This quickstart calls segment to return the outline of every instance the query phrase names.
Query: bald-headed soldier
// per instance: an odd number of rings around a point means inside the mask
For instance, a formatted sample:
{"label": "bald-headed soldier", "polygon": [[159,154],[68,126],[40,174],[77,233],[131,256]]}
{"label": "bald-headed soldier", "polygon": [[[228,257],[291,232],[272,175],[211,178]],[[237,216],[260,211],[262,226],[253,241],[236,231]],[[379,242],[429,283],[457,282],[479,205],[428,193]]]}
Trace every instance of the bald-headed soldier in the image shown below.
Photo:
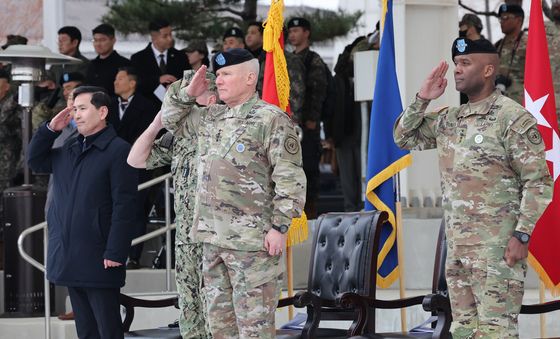
{"label": "bald-headed soldier", "polygon": [[456,89],[468,95],[469,103],[456,107],[446,107],[433,112],[425,112],[430,101],[438,98],[444,93],[447,83],[445,76],[449,65],[443,61],[433,70],[423,84],[414,101],[399,117],[394,128],[394,141],[402,148],[420,150],[438,148],[448,251],[446,273],[453,318],[453,338],[518,338],[517,320],[523,297],[528,245],[533,227],[550,201],[552,194],[552,181],[545,159],[544,145],[533,116],[520,105],[493,88],[499,65],[498,53],[493,45],[485,39],[474,41],[459,37],[454,41],[452,51]]}
{"label": "bald-headed soldier", "polygon": [[301,148],[292,121],[282,110],[259,99],[256,90],[260,63],[246,49],[232,49],[217,54],[214,60],[218,95],[225,104],[198,108],[194,101],[207,90],[208,82],[205,78],[206,66],[201,67],[188,85],[177,83],[172,85],[166,94],[162,108],[162,125],[178,137],[197,134],[199,151],[197,190],[191,236],[203,245],[203,278],[209,325],[213,338],[275,338],[274,314],[278,300],[282,273],[281,254],[286,244],[286,233],[293,217],[301,215],[305,201],[305,175],[302,168]]}

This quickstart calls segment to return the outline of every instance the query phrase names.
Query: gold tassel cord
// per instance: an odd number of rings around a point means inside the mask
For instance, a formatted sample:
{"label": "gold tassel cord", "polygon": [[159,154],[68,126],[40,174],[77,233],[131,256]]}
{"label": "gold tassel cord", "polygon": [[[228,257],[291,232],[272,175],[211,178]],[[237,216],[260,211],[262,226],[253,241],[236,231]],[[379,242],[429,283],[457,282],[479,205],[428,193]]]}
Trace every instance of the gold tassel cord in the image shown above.
{"label": "gold tassel cord", "polygon": [[287,109],[290,89],[290,84],[287,69],[286,58],[285,60],[284,52],[279,40],[283,30],[283,12],[284,4],[283,0],[273,0],[269,11],[267,20],[263,24],[264,28],[263,37],[263,49],[267,52],[272,52],[274,59],[274,67],[277,92],[280,108],[285,111]]}
{"label": "gold tassel cord", "polygon": [[308,227],[307,218],[305,212],[303,212],[301,217],[297,218],[293,218],[287,234],[287,246],[290,247],[303,242],[308,238]]}

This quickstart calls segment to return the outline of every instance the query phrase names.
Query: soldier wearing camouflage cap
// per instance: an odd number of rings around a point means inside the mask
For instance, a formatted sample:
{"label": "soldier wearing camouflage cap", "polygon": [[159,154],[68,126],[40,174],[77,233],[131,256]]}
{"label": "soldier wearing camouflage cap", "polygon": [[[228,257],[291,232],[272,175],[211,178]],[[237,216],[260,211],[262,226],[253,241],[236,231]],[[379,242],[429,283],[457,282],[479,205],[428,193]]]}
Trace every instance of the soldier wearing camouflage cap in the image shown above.
{"label": "soldier wearing camouflage cap", "polygon": [[306,183],[302,165],[300,144],[293,124],[289,117],[277,107],[260,100],[255,92],[260,65],[248,50],[233,49],[217,54],[214,60],[218,93],[225,105],[214,105],[204,108],[195,106],[195,99],[207,90],[207,83],[204,78],[205,66],[201,67],[188,85],[171,86],[166,95],[162,108],[162,125],[178,137],[198,135],[197,191],[191,237],[203,244],[203,279],[209,325],[213,338],[275,338],[274,317],[279,295],[282,276],[281,254],[286,245],[286,234],[292,218],[300,216],[304,205]]}
{"label": "soldier wearing camouflage cap", "polygon": [[[176,284],[179,295],[179,306],[181,311],[179,321],[179,327],[183,339],[190,338],[212,338],[208,328],[204,310],[204,295],[201,290],[202,280],[201,270],[202,262],[202,244],[195,242],[189,235],[193,221],[194,200],[196,195],[198,146],[196,134],[183,137],[174,137],[169,131],[156,141],[159,131],[163,128],[160,111],[146,131],[137,140],[132,147],[127,160],[130,165],[136,168],[154,169],[170,165],[174,183],[174,209],[176,214],[175,255]],[[208,90],[196,98],[196,103],[201,106],[208,106],[216,103],[217,97],[214,74],[207,71]],[[183,79],[171,85],[173,88],[186,87],[196,72],[189,70],[184,72]]]}
{"label": "soldier wearing camouflage cap", "polygon": [[524,18],[524,11],[519,5],[502,4],[499,8],[498,13],[501,29],[505,36],[495,43],[500,59],[500,65],[496,83],[497,87],[506,95],[520,104],[524,103],[524,76],[526,49],[528,36],[522,29]]}
{"label": "soldier wearing camouflage cap", "polygon": [[523,107],[493,88],[499,62],[497,52],[488,40],[473,41],[461,38],[453,42],[455,89],[468,95],[469,103],[456,107],[446,107],[427,113],[429,102],[440,97],[446,89],[448,64],[443,61],[432,71],[420,89],[414,101],[397,119],[394,129],[394,141],[402,148],[420,150],[438,148],[447,242],[446,276],[452,309],[453,322],[452,326],[453,338],[518,338],[517,320],[522,300],[527,267],[528,243],[535,224],[551,200],[553,183],[546,164],[543,140],[538,131],[535,118]]}

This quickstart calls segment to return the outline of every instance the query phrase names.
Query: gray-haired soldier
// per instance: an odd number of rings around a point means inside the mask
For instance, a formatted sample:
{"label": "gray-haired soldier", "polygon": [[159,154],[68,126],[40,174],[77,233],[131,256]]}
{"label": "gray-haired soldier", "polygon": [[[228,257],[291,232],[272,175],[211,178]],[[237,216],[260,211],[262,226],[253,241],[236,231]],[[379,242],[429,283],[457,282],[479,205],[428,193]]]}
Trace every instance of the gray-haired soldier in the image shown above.
{"label": "gray-haired soldier", "polygon": [[204,77],[205,65],[199,69],[188,86],[175,83],[167,92],[162,109],[162,124],[176,136],[198,135],[199,156],[197,190],[194,211],[194,222],[191,235],[203,244],[203,276],[210,330],[214,338],[275,338],[274,315],[279,295],[280,282],[282,275],[281,254],[286,242],[286,233],[293,217],[301,215],[305,200],[306,179],[302,168],[301,150],[294,126],[289,117],[277,107],[259,100],[256,91],[259,69],[258,61],[245,49],[232,49],[215,55],[214,66],[217,76],[216,83],[220,99],[226,103],[202,108],[194,106],[195,99],[207,89],[207,82]]}

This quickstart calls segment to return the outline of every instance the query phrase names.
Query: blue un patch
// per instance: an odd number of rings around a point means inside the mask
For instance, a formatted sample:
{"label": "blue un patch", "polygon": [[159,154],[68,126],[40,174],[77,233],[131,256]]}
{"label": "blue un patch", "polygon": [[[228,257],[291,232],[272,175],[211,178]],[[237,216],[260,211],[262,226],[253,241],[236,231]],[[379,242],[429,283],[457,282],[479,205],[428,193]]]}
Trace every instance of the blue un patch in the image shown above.
{"label": "blue un patch", "polygon": [[217,64],[221,66],[225,65],[226,61],[224,56],[221,53],[217,55],[215,60]]}

